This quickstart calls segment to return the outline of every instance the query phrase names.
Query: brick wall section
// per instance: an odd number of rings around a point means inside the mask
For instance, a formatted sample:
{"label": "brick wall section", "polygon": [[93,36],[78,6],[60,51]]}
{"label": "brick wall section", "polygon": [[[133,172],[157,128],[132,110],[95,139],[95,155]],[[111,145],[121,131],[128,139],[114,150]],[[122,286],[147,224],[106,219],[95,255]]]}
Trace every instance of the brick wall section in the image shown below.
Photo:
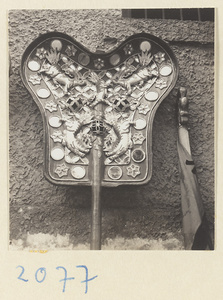
{"label": "brick wall section", "polygon": [[43,176],[43,127],[40,113],[32,98],[23,85],[19,73],[22,54],[27,46],[40,34],[54,30],[67,33],[92,51],[96,50],[105,36],[116,37],[119,44],[130,35],[144,31],[157,36],[165,40],[173,50],[179,62],[180,74],[176,87],[160,106],[155,116],[153,128],[153,175],[151,180],[147,185],[141,186],[110,188],[104,188],[102,192],[103,204],[103,239],[119,236],[130,238],[138,237],[156,239],[161,238],[166,239],[168,233],[172,233],[176,238],[182,239],[181,228],[180,192],[177,149],[176,147],[177,135],[175,108],[177,88],[181,85],[188,87],[188,97],[190,101],[190,116],[189,121],[192,152],[196,166],[202,197],[209,222],[213,229],[214,217],[214,37],[214,24],[210,22],[202,22],[167,20],[143,20],[125,19],[121,17],[121,10],[21,10],[9,11],[9,47],[13,73],[10,78],[9,121],[10,155],[10,239],[24,238],[27,233],[69,234],[74,243],[83,243],[90,240],[90,219],[91,189],[85,187],[53,186]]}

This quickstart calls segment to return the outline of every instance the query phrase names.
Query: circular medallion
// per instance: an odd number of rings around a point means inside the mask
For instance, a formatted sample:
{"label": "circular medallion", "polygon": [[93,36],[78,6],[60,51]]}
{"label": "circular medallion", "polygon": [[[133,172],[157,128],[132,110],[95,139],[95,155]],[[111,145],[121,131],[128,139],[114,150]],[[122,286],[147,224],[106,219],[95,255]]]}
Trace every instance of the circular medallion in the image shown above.
{"label": "circular medallion", "polygon": [[49,97],[50,95],[50,91],[44,88],[40,89],[37,91],[37,94],[39,97],[44,99]]}
{"label": "circular medallion", "polygon": [[76,179],[81,179],[85,176],[86,172],[84,168],[80,166],[76,166],[72,168],[71,171],[71,175]]}
{"label": "circular medallion", "polygon": [[56,147],[52,149],[51,152],[51,156],[53,159],[57,161],[63,159],[64,155],[64,151],[63,149],[59,147]]}
{"label": "circular medallion", "polygon": [[89,55],[88,55],[84,53],[80,53],[78,57],[78,62],[83,65],[86,66],[90,63],[90,59]]}
{"label": "circular medallion", "polygon": [[113,167],[110,167],[108,171],[108,175],[111,179],[116,180],[120,179],[122,176],[122,169],[120,167],[116,166],[111,166]]}
{"label": "circular medallion", "polygon": [[61,119],[57,116],[53,116],[55,117],[50,117],[49,119],[49,123],[51,127],[56,128],[60,127],[62,124]]}
{"label": "circular medallion", "polygon": [[51,46],[53,49],[59,51],[57,52],[61,51],[62,47],[62,44],[60,40],[55,40],[51,42]]}
{"label": "circular medallion", "polygon": [[34,72],[39,70],[40,69],[40,65],[36,60],[32,60],[28,62],[28,68],[32,71]]}
{"label": "circular medallion", "polygon": [[145,96],[146,100],[150,101],[154,101],[158,99],[159,96],[157,92],[151,92],[153,91],[145,93]]}
{"label": "circular medallion", "polygon": [[159,71],[162,76],[169,76],[172,72],[172,67],[169,65],[163,65],[160,69],[160,71]]}
{"label": "circular medallion", "polygon": [[138,163],[143,161],[145,158],[145,152],[142,150],[138,148],[138,149],[133,150],[132,154],[132,158],[135,162],[139,162]]}
{"label": "circular medallion", "polygon": [[114,66],[116,66],[120,61],[120,56],[117,54],[115,54],[111,56],[110,59],[110,63]]}
{"label": "circular medallion", "polygon": [[146,126],[146,121],[143,119],[140,118],[135,121],[135,126],[134,124],[135,129],[140,130],[145,128]]}
{"label": "circular medallion", "polygon": [[151,44],[147,41],[143,41],[140,45],[140,50],[144,51],[142,52],[149,51],[151,48]]}

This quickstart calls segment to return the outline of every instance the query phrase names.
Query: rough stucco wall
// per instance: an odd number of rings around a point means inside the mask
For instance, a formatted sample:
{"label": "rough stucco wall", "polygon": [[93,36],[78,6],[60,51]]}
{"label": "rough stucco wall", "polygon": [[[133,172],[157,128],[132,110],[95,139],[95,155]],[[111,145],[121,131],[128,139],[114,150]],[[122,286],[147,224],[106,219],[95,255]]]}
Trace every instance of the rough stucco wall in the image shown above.
{"label": "rough stucco wall", "polygon": [[214,51],[213,47],[214,29],[214,24],[210,22],[200,22],[168,20],[137,20],[121,18],[121,10],[104,10],[46,11],[23,10],[9,12],[9,47],[13,73],[10,78],[9,126],[10,134],[10,239],[25,239],[27,232],[31,234],[41,233],[50,234],[70,235],[71,240],[74,244],[90,242],[90,216],[91,194],[90,188],[83,187],[55,186],[47,182],[43,175],[43,132],[41,115],[36,105],[22,83],[19,72],[21,57],[25,49],[39,34],[55,30],[67,33],[92,51],[101,45],[103,38],[107,36],[118,38],[119,43],[132,34],[144,31],[155,35],[168,42],[177,57],[180,69],[180,74],[176,87],[160,106],[155,116],[153,128],[153,175],[151,180],[147,185],[141,186],[110,188],[104,188],[102,192],[103,206],[102,225],[103,241],[107,238],[113,239],[117,236],[129,238],[167,239],[170,233],[182,242],[181,227],[180,190],[178,168],[178,160],[176,144],[177,138],[175,107],[177,88],[181,85],[188,87],[188,97],[190,101],[190,116],[189,120],[191,145],[202,196],[207,216],[213,229],[214,217]]}

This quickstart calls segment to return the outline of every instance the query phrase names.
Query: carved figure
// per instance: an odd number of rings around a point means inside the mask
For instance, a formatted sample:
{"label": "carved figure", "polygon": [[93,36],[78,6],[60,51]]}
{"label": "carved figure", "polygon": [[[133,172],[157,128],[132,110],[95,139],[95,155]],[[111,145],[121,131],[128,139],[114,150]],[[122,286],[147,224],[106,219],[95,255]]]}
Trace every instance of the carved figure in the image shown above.
{"label": "carved figure", "polygon": [[62,144],[68,148],[71,152],[81,157],[83,157],[89,152],[92,147],[92,141],[89,134],[88,133],[90,129],[87,127],[83,128],[83,126],[90,124],[92,120],[92,116],[89,110],[86,110],[84,113],[80,114],[74,114],[74,116],[73,120],[65,120],[65,124],[67,128],[67,129],[63,131],[63,133]]}
{"label": "carved figure", "polygon": [[73,72],[73,73],[75,77],[73,78],[70,77],[65,74],[61,68],[57,65],[52,65],[49,63],[43,63],[38,73],[40,74],[43,73],[51,78],[56,86],[61,85],[63,86],[63,89],[65,93],[68,93],[69,89],[73,88],[72,87],[85,84],[85,81],[80,78],[77,73]]}
{"label": "carved figure", "polygon": [[129,77],[130,78],[120,80],[117,82],[116,83],[120,84],[122,86],[127,89],[127,95],[131,95],[132,91],[132,86],[135,85],[139,84],[140,87],[142,87],[143,83],[152,78],[152,77],[156,77],[158,76],[158,72],[157,71],[147,67],[141,68],[141,67],[137,70],[138,71]]}
{"label": "carved figure", "polygon": [[157,68],[155,64],[151,66],[149,65],[152,60],[151,54],[146,53],[142,53],[137,59],[141,65],[137,68],[135,68],[132,64],[134,60],[135,59],[130,59],[125,63],[123,68],[118,72],[117,72],[112,80],[113,83],[118,84],[122,86],[127,89],[127,95],[131,95],[132,91],[132,86],[139,84],[140,87],[142,87],[143,83],[150,79],[154,77],[158,77],[158,71],[154,68]]}
{"label": "carved figure", "polygon": [[81,139],[77,139],[74,132],[73,131],[65,130],[63,132],[63,139],[62,144],[68,148],[69,150],[75,154],[76,154],[81,157],[83,157],[89,152],[92,147],[92,143],[86,143],[82,140]]}
{"label": "carved figure", "polygon": [[89,83],[86,84],[90,86],[93,84],[96,88],[96,91],[92,102],[88,104],[92,107],[101,102],[104,102],[107,96],[107,86],[105,82],[102,78],[104,74],[102,71],[99,75],[92,71],[89,71],[84,74],[85,81]]}
{"label": "carved figure", "polygon": [[40,74],[44,74],[51,78],[53,82],[56,86],[61,85],[62,85],[65,93],[68,93],[69,89],[75,86],[85,84],[85,80],[82,80],[81,76],[73,64],[71,60],[71,62],[66,58],[62,58],[62,61],[65,62],[62,67],[57,63],[60,61],[60,52],[54,49],[52,49],[46,53],[46,59],[43,63],[38,73]]}
{"label": "carved figure", "polygon": [[132,114],[129,118],[122,120],[118,120],[118,122],[114,119],[111,123],[106,120],[104,121],[107,122],[112,127],[114,131],[117,136],[118,141],[115,147],[110,151],[108,151],[106,147],[104,147],[104,151],[109,160],[112,161],[119,157],[127,151],[127,150],[132,148],[132,144],[130,126],[134,124],[133,120],[133,116]]}

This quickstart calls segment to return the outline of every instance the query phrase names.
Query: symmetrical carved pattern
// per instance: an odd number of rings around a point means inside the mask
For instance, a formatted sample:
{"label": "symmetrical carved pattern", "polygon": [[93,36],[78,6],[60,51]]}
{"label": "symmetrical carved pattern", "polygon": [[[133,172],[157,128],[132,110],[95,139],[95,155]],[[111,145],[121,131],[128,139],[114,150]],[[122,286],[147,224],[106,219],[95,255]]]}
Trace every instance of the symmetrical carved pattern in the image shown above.
{"label": "symmetrical carved pattern", "polygon": [[148,131],[148,124],[152,124],[153,116],[152,111],[157,108],[157,103],[163,99],[169,89],[175,83],[177,70],[172,52],[163,42],[159,43],[153,41],[153,37],[145,34],[135,36],[128,42],[124,43],[114,52],[109,55],[101,54],[90,54],[80,45],[64,35],[53,33],[46,39],[42,38],[25,56],[25,60],[23,68],[23,81],[32,92],[46,119],[46,141],[48,145],[46,157],[48,178],[55,182],[62,179],[64,183],[72,184],[72,182],[90,182],[90,174],[92,155],[92,148],[102,150],[98,152],[104,164],[104,185],[117,181],[128,183],[135,181],[144,182],[151,174],[151,125]]}

